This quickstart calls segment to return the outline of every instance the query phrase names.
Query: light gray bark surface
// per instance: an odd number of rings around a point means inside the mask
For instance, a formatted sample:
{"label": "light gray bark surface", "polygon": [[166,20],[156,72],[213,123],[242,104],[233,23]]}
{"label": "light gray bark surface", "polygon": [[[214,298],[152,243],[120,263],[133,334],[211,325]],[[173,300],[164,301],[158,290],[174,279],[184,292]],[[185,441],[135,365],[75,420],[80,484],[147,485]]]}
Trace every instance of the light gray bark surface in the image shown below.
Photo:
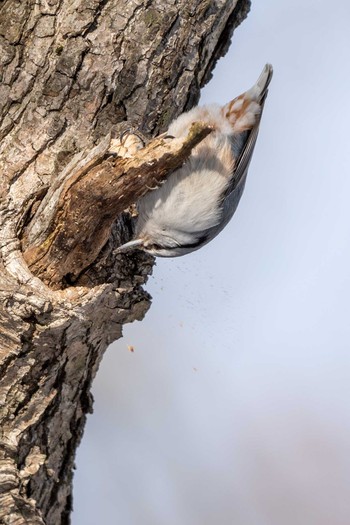
{"label": "light gray bark surface", "polygon": [[113,248],[130,236],[130,225],[126,216],[117,218],[107,242],[94,261],[84,271],[79,284],[50,287],[30,271],[23,256],[26,239],[40,238],[45,230],[45,214],[40,204],[68,165],[98,146],[110,132],[133,125],[149,136],[164,130],[173,118],[198,100],[199,88],[209,77],[216,60],[226,51],[233,28],[245,17],[249,7],[249,0],[99,0],[2,0],[0,6],[0,328],[0,524],[68,524],[71,507],[71,485],[75,451],[81,437],[87,412],[91,411],[90,386],[106,347],[121,334],[123,324],[143,317],[150,304],[150,298],[142,287],[152,269],[153,260],[141,252],[131,256],[113,255]]}

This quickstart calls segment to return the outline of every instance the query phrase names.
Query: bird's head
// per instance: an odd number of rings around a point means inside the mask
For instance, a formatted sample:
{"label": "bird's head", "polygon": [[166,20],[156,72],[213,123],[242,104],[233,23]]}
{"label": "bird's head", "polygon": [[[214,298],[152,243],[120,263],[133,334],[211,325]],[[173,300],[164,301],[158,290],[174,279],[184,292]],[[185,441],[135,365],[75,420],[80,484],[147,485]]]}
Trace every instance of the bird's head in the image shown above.
{"label": "bird's head", "polygon": [[156,235],[146,234],[128,242],[117,248],[115,253],[124,253],[136,249],[144,251],[154,256],[161,257],[176,257],[184,255],[193,251],[201,247],[207,241],[207,237],[202,235],[195,235],[192,233],[176,230],[177,231],[165,232],[160,232]]}

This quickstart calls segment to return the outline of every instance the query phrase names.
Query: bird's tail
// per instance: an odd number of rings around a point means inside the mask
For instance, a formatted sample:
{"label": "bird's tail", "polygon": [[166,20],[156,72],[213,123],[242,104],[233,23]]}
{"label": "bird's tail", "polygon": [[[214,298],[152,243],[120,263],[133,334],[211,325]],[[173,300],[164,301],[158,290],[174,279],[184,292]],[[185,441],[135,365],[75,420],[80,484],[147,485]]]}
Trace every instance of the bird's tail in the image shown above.
{"label": "bird's tail", "polygon": [[256,83],[247,93],[247,94],[251,92],[256,92],[256,97],[260,104],[264,101],[267,95],[269,85],[271,81],[273,74],[273,68],[271,64],[266,64],[258,79]]}
{"label": "bird's tail", "polygon": [[239,133],[250,130],[256,123],[261,113],[266,96],[268,91],[268,87],[272,77],[273,69],[270,64],[266,64],[257,81],[252,88],[242,94],[231,101],[223,107],[224,116],[230,121],[234,133]]}

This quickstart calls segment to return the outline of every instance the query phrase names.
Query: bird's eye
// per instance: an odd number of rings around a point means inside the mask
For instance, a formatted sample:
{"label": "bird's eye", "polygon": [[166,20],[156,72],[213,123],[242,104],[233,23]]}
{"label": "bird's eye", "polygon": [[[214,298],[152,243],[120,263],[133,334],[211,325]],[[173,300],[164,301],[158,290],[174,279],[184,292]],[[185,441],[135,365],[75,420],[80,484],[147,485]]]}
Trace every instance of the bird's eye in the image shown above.
{"label": "bird's eye", "polygon": [[163,247],[156,243],[150,243],[152,244],[147,244],[146,248],[149,250],[159,250]]}

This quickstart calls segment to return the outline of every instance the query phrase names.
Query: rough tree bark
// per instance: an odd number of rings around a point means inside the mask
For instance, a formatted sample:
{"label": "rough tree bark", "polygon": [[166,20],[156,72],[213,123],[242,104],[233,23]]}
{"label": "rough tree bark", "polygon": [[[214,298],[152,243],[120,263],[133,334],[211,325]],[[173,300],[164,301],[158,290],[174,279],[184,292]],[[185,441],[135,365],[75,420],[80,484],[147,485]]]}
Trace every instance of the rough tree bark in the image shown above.
{"label": "rough tree bark", "polygon": [[151,137],[165,130],[171,119],[197,102],[200,88],[209,78],[216,61],[227,49],[232,32],[248,13],[250,0],[0,0],[0,298],[0,523],[61,525],[69,523],[74,455],[82,433],[87,412],[91,411],[90,386],[106,346],[121,335],[122,324],[144,317],[151,300],[142,287],[152,269],[153,259],[139,252],[127,256],[114,254],[114,249],[131,235],[130,218],[122,210],[185,159],[194,144],[210,131],[199,126],[185,142],[173,144],[157,139],[127,161],[109,153],[110,135],[118,136],[123,129],[134,127]]}

